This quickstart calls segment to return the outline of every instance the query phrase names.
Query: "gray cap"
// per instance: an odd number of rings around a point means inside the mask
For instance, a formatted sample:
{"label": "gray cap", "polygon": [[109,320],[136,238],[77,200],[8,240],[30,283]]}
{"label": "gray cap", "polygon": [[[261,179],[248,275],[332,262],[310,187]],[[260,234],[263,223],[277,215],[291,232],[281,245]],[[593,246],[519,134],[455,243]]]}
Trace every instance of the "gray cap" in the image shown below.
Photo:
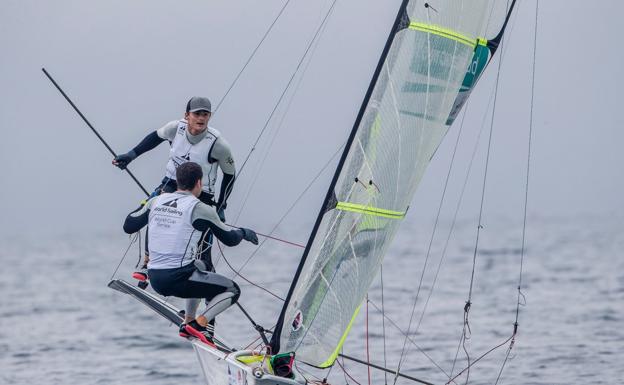
{"label": "gray cap", "polygon": [[209,99],[205,97],[201,97],[193,96],[189,101],[186,108],[186,112],[191,112],[204,111],[211,112],[211,103]]}

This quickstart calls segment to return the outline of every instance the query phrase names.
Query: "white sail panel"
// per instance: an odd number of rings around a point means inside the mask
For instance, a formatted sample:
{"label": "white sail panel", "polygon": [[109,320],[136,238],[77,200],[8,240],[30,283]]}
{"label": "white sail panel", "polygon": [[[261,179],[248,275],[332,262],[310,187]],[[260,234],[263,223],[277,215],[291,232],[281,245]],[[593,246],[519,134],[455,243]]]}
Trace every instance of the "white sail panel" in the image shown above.
{"label": "white sail panel", "polygon": [[490,0],[441,0],[435,2],[436,9],[425,8],[422,2],[413,1],[408,6],[409,21],[404,20],[403,27],[395,36],[370,100],[366,108],[333,191],[334,198],[323,215],[289,302],[285,310],[280,337],[280,351],[295,351],[298,359],[319,367],[325,367],[333,364],[358,310],[379,268],[386,250],[405,214],[415,191],[430,160],[447,131],[449,117],[477,45],[478,38],[485,29]]}

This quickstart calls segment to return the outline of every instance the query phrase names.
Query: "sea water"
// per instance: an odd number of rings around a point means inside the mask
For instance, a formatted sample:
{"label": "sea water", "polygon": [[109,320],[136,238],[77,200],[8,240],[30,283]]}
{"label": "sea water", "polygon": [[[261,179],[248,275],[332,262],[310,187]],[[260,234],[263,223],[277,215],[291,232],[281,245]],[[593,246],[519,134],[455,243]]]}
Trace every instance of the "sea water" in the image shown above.
{"label": "sea water", "polygon": [[[444,252],[449,224],[440,224],[430,251],[428,247],[432,229],[405,221],[383,264],[383,302],[381,276],[377,278],[344,346],[344,353],[395,370],[401,359],[401,373],[441,385],[467,367],[469,361],[474,364],[455,381],[482,384],[503,384],[624,384],[624,221],[616,219],[594,218],[531,219],[527,223],[526,250],[522,251],[522,224],[503,221],[483,224],[475,257],[476,226],[472,222],[457,223]],[[177,329],[136,301],[106,286],[129,241],[120,231],[83,237],[70,235],[54,239],[2,238],[0,289],[0,384],[201,384],[204,378],[191,345],[177,335]],[[302,250],[289,245],[267,243],[242,271],[244,277],[283,298]],[[282,301],[236,277],[243,291],[240,302],[266,328],[273,326]],[[240,348],[258,337],[238,309],[231,308],[217,319],[217,332]],[[365,366],[344,360],[345,373],[337,364],[328,375],[300,364],[298,368],[312,379],[328,376],[329,384],[368,384],[370,375]],[[129,280],[139,252],[133,247],[115,276]],[[375,384],[392,383],[394,376],[372,369],[370,381]],[[232,273],[217,252],[218,270],[231,277]],[[518,330],[509,351],[519,301]],[[247,258],[237,257],[228,262],[239,267]],[[471,303],[465,326],[464,307],[469,299]],[[522,256],[521,295],[517,291]],[[410,341],[404,342],[411,317]],[[476,362],[480,356],[497,346],[502,345]],[[409,380],[399,379],[397,383],[408,384]],[[383,306],[386,318],[377,310]],[[464,328],[468,338],[462,341]]]}

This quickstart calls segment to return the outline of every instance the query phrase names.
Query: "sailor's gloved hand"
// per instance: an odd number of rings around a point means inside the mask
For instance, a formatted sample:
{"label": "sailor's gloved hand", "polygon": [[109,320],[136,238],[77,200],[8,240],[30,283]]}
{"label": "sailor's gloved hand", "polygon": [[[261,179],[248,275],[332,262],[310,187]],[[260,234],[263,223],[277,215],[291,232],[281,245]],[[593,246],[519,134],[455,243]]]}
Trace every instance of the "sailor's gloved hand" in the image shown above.
{"label": "sailor's gloved hand", "polygon": [[226,221],[226,219],[224,211],[225,208],[222,206],[217,209],[217,213],[221,221],[225,223]]}
{"label": "sailor's gloved hand", "polygon": [[135,152],[132,150],[124,154],[121,154],[117,156],[113,159],[112,164],[116,166],[122,170],[126,169],[126,168],[130,162],[134,160],[137,156]]}
{"label": "sailor's gloved hand", "polygon": [[240,228],[240,229],[243,233],[243,239],[252,243],[255,245],[258,245],[258,238],[256,234],[253,230],[245,228]]}

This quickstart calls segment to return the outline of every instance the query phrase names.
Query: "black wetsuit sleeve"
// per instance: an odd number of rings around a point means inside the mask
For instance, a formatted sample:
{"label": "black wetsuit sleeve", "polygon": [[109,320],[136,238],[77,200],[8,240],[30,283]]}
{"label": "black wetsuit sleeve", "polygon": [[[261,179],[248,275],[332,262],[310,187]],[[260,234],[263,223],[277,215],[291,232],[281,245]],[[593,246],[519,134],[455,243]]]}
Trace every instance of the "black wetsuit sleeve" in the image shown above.
{"label": "black wetsuit sleeve", "polygon": [[227,246],[233,246],[237,245],[242,241],[244,233],[239,229],[233,229],[224,224],[219,218],[215,208],[200,202],[194,206],[192,217],[192,224],[195,229],[203,232],[210,229],[217,238]]}
{"label": "black wetsuit sleeve", "polygon": [[209,229],[213,232],[214,236],[227,246],[236,246],[242,241],[244,232],[242,230],[238,229],[225,230],[220,227],[214,223],[208,220],[204,219],[196,219],[192,224],[195,229],[199,231],[205,231]]}
{"label": "black wetsuit sleeve", "polygon": [[125,233],[130,234],[137,232],[146,225],[147,225],[149,217],[149,209],[144,209],[146,207],[142,206],[137,209],[129,214],[124,222],[123,229]]}
{"label": "black wetsuit sleeve", "polygon": [[166,140],[157,135],[157,131],[153,131],[153,132],[149,134],[136,146],[133,149],[137,156],[139,156],[144,153],[153,149],[158,146],[162,142]]}
{"label": "black wetsuit sleeve", "polygon": [[229,196],[232,190],[234,183],[235,179],[235,175],[231,174],[223,173],[223,178],[221,183],[220,192],[219,198],[217,203],[217,207],[221,207],[226,203]]}

